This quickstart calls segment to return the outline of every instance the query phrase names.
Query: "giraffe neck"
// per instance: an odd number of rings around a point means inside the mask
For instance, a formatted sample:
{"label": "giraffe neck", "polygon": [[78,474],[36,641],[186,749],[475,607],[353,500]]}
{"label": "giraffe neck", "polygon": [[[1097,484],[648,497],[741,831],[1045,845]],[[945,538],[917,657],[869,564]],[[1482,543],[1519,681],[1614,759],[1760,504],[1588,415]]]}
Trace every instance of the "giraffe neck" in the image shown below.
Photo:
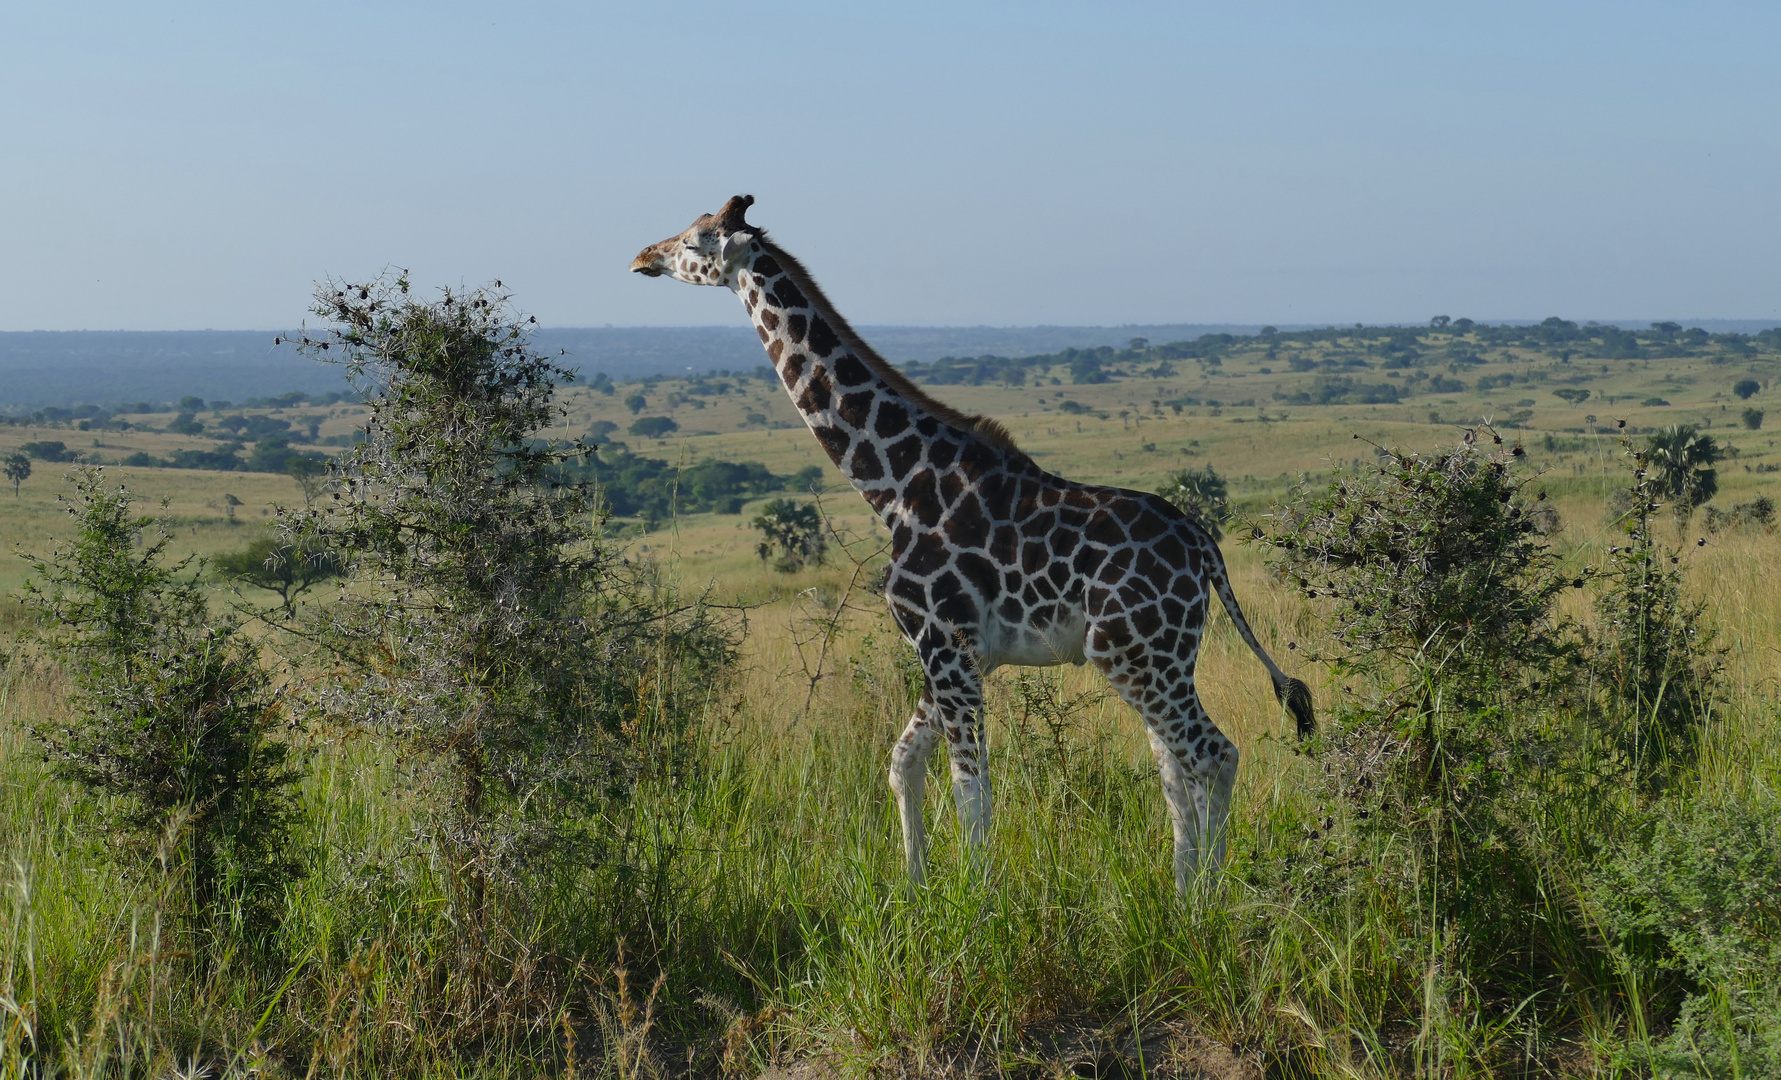
{"label": "giraffe neck", "polygon": [[756,239],[734,284],[792,401],[824,449],[847,478],[888,521],[900,481],[933,443],[1005,443],[1006,436],[980,418],[964,416],[930,399],[860,340],[798,264],[764,239]]}

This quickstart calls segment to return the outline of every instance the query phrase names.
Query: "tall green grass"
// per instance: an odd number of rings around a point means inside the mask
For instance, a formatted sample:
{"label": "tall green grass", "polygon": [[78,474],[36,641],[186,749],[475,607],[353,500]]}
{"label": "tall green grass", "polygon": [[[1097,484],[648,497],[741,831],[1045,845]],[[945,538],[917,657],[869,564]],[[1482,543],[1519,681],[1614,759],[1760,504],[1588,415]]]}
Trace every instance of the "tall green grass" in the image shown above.
{"label": "tall green grass", "polygon": [[[873,615],[854,622],[806,715],[784,686],[785,630],[757,614],[755,666],[718,697],[676,761],[605,812],[606,857],[576,871],[505,886],[480,985],[453,984],[462,940],[432,848],[414,839],[430,810],[428,767],[361,733],[311,731],[294,737],[307,762],[300,833],[310,874],[289,889],[279,939],[259,946],[175,935],[181,871],[169,861],[131,872],[93,829],[103,810],[47,776],[26,727],[63,707],[58,675],[15,657],[0,702],[0,1075],[166,1075],[208,1063],[289,1076],[441,1076],[751,1074],[771,1064],[812,1057],[844,1073],[974,1070],[1039,1075],[1104,1051],[1165,1072],[1210,1042],[1276,1075],[1433,1076],[1642,1073],[1684,990],[1675,975],[1617,959],[1589,906],[1590,876],[1612,838],[1650,810],[1631,792],[1560,793],[1527,808],[1541,901],[1500,921],[1541,939],[1541,964],[1512,996],[1480,957],[1527,958],[1526,941],[1460,941],[1444,887],[1423,888],[1418,842],[1357,831],[1346,807],[1321,797],[1320,762],[1258,732],[1249,734],[1226,879],[1182,902],[1172,894],[1165,818],[1153,770],[1123,714],[1075,670],[997,673],[990,697],[996,816],[988,865],[965,865],[942,761],[930,781],[930,883],[908,886],[886,782],[886,750],[910,711],[905,662]],[[1709,727],[1697,772],[1666,797],[1676,806],[1773,790],[1778,765],[1773,685],[1750,680]]]}

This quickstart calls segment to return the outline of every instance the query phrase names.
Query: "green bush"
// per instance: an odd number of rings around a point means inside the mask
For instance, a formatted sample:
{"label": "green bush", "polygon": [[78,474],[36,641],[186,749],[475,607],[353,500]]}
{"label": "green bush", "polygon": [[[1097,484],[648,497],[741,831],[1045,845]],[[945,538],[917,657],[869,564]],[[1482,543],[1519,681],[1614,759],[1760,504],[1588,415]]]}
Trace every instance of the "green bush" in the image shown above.
{"label": "green bush", "polygon": [[62,441],[34,441],[23,443],[19,450],[29,457],[48,462],[74,461],[78,459],[78,452],[70,451]]}
{"label": "green bush", "polygon": [[1223,539],[1222,527],[1232,515],[1227,482],[1209,464],[1203,468],[1189,468],[1177,474],[1157,489],[1157,493],[1188,515],[1216,541]]}
{"label": "green bush", "polygon": [[257,442],[249,456],[239,467],[244,471],[263,472],[288,472],[295,461],[308,461],[318,466],[328,461],[325,455],[312,451],[297,451],[290,447],[288,438],[281,436],[268,436]]}
{"label": "green bush", "polygon": [[1563,649],[1548,620],[1556,596],[1575,581],[1563,571],[1545,539],[1544,498],[1519,446],[1505,450],[1497,433],[1484,428],[1468,431],[1461,446],[1430,454],[1383,450],[1374,465],[1361,465],[1331,481],[1321,492],[1302,487],[1272,516],[1271,527],[1257,537],[1274,552],[1274,571],[1309,596],[1330,604],[1337,669],[1376,678],[1390,697],[1425,698],[1438,690],[1468,698],[1489,698],[1527,666],[1545,664]]}
{"label": "green bush", "polygon": [[196,419],[193,413],[188,411],[177,414],[175,418],[168,423],[166,430],[171,433],[187,435],[195,435],[202,434],[204,430],[204,423]]}
{"label": "green bush", "polygon": [[601,451],[576,463],[568,463],[561,472],[564,479],[597,483],[605,507],[616,516],[643,518],[647,523],[667,520],[678,514],[707,512],[739,514],[747,500],[780,491],[808,492],[822,481],[823,469],[810,465],[790,475],[775,474],[761,463],[709,460],[681,468],[670,461],[630,453]]}
{"label": "green bush", "polygon": [[1760,495],[1751,501],[1735,504],[1728,512],[1708,507],[1706,523],[1709,532],[1716,533],[1735,528],[1747,528],[1767,531],[1775,526],[1776,503],[1766,495]]}
{"label": "green bush", "polygon": [[1657,1076],[1767,1077],[1781,1075],[1781,819],[1781,803],[1760,796],[1753,799],[1663,803],[1592,879],[1589,898],[1619,964],[1648,989],[1653,1007],[1677,1016],[1668,1035],[1635,1052]]}
{"label": "green bush", "polygon": [[270,737],[279,717],[279,699],[259,661],[259,649],[228,616],[212,615],[187,561],[164,563],[169,534],[147,535],[155,521],[132,513],[135,497],[126,489],[105,487],[100,469],[78,472],[71,507],[76,536],[47,560],[32,560],[37,579],[27,595],[52,624],[48,639],[76,688],[67,722],[37,729],[57,774],[115,799],[111,819],[143,860],[171,834],[189,875],[196,922],[227,914],[239,926],[265,929],[281,905],[280,885],[299,871],[288,847],[296,771],[287,765],[286,747]]}
{"label": "green bush", "polygon": [[1567,939],[1581,931],[1544,893],[1541,842],[1526,831],[1530,814],[1537,820],[1558,741],[1550,730],[1552,710],[1566,692],[1579,648],[1552,609],[1562,590],[1581,584],[1550,550],[1540,512],[1544,498],[1522,452],[1484,428],[1468,431],[1460,446],[1426,455],[1392,450],[1331,480],[1325,489],[1299,488],[1258,538],[1273,552],[1272,569],[1322,607],[1331,645],[1309,655],[1329,662],[1342,687],[1332,698],[1325,732],[1311,747],[1324,764],[1314,797],[1326,808],[1342,807],[1347,826],[1332,831],[1335,814],[1300,826],[1310,842],[1288,843],[1254,869],[1258,883],[1334,920],[1356,896],[1396,908],[1406,937],[1419,933],[1411,915],[1437,896],[1446,945],[1482,994],[1521,995],[1557,986]]}
{"label": "green bush", "polygon": [[627,430],[630,435],[652,438],[661,438],[678,429],[678,423],[670,417],[660,416],[649,416],[635,419]]}

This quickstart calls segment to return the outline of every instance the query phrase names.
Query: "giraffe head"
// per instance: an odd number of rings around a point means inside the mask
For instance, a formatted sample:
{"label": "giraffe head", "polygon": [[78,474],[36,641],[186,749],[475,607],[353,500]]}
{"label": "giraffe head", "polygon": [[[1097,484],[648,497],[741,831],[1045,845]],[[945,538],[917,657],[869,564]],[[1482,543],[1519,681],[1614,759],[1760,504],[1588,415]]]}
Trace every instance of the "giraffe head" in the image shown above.
{"label": "giraffe head", "polygon": [[754,200],[749,194],[730,198],[716,214],[702,215],[684,232],[646,248],[632,261],[631,270],[651,277],[666,275],[687,283],[735,288],[737,271],[742,268],[758,231],[745,221],[745,213]]}

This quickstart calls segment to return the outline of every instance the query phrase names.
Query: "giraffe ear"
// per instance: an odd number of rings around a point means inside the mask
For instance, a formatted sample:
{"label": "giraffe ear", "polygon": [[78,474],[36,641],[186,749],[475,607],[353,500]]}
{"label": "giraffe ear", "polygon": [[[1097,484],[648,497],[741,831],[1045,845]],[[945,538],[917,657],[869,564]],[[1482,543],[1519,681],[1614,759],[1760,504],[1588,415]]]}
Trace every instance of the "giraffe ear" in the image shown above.
{"label": "giraffe ear", "polygon": [[744,231],[738,231],[730,234],[723,239],[720,251],[720,258],[726,264],[732,263],[739,259],[746,251],[755,238],[754,234]]}

